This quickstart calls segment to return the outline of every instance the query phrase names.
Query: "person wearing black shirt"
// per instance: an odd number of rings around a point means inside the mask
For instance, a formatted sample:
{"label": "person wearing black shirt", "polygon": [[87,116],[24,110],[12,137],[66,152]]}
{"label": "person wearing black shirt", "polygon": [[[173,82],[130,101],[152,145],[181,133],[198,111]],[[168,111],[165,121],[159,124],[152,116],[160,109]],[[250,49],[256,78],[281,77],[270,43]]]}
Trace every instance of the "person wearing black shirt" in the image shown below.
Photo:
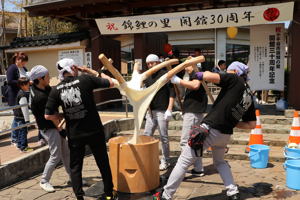
{"label": "person wearing black shirt", "polygon": [[214,67],[212,70],[212,72],[219,73],[225,73],[226,71],[227,65],[226,67],[226,62],[224,60],[220,60],[219,62],[218,60],[218,66]]}
{"label": "person wearing black shirt", "polygon": [[41,134],[47,142],[49,147],[50,156],[45,166],[40,183],[41,188],[48,192],[54,192],[55,190],[51,184],[50,185],[50,180],[53,172],[58,163],[62,161],[66,171],[70,177],[71,173],[70,168],[70,154],[67,142],[64,136],[58,133],[65,133],[61,128],[57,128],[59,121],[55,121],[55,125],[51,120],[46,120],[44,116],[46,104],[52,87],[49,86],[50,79],[48,70],[42,65],[36,65],[30,72],[30,77],[33,82],[30,92],[30,99],[31,109]]}
{"label": "person wearing black shirt", "polygon": [[[95,77],[90,75],[82,75],[78,76],[78,70],[89,72],[88,68],[83,68],[77,67],[72,59],[66,58],[58,61],[56,66],[59,72],[59,77],[61,81],[58,85],[51,90],[45,110],[45,118],[49,120],[54,120],[58,118],[54,111],[61,105],[66,123],[66,129],[70,152],[70,156],[71,178],[73,190],[78,200],[84,199],[84,192],[82,189],[82,169],[85,152],[85,145],[89,146],[96,161],[98,167],[101,173],[104,185],[105,199],[109,199],[113,200],[117,199],[116,193],[113,192],[113,187],[112,178],[106,146],[104,129],[99,116],[94,99],[93,90],[99,88],[107,88],[115,86],[113,80],[109,77],[102,73],[100,74],[102,78]],[[95,75],[99,76],[99,72]]]}
{"label": "person wearing black shirt", "polygon": [[[149,136],[153,136],[154,132],[157,127],[160,135],[162,146],[162,157],[161,162],[159,166],[160,170],[166,170],[170,166],[169,159],[169,150],[168,127],[168,122],[172,116],[172,112],[174,101],[175,94],[173,86],[171,83],[168,83],[162,87],[156,94],[150,104],[149,110],[146,115],[146,121],[144,134]],[[165,69],[161,69],[152,75],[144,81],[145,86],[148,87],[154,83],[163,75],[167,72]],[[149,54],[146,59],[147,67],[150,68],[160,63],[158,56],[153,54]]]}
{"label": "person wearing black shirt", "polygon": [[[254,104],[253,104],[251,92],[246,82],[247,78],[248,68],[247,66],[233,66],[228,68],[228,73],[224,74],[214,73],[208,71],[196,73],[197,79],[201,81],[203,80],[217,84],[221,89],[220,93],[215,101],[211,110],[204,118],[202,122],[201,127],[209,133],[204,141],[203,148],[206,149],[211,145],[214,164],[220,174],[221,177],[227,190],[227,195],[229,200],[240,200],[238,187],[234,182],[230,167],[224,159],[225,149],[230,140],[230,137],[233,132],[233,128],[236,127],[244,129],[251,129],[255,128],[256,120]],[[173,196],[182,181],[187,170],[196,161],[196,152],[187,144],[183,149],[181,154],[168,180],[168,182],[164,187],[164,192],[154,194],[155,198],[159,200],[170,200]],[[171,81],[176,84],[180,83],[182,80],[174,75]]]}
{"label": "person wearing black shirt", "polygon": [[[180,142],[180,146],[183,148],[187,143],[189,138],[189,134],[193,126],[197,125],[199,126],[204,116],[204,112],[206,111],[208,100],[205,90],[200,81],[197,78],[193,66],[185,67],[185,70],[189,76],[189,80],[181,80],[180,85],[185,87],[185,90],[183,106],[183,118],[182,133]],[[202,163],[202,159],[203,158],[199,157],[194,164],[194,169],[190,170],[192,174],[198,176],[204,176],[204,171]]]}

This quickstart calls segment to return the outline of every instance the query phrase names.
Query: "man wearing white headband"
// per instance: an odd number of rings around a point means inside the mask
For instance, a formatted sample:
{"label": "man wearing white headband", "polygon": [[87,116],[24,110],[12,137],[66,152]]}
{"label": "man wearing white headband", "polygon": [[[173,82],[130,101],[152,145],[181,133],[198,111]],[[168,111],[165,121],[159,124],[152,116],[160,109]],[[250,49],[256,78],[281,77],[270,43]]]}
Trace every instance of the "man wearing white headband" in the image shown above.
{"label": "man wearing white headband", "polygon": [[[213,83],[222,88],[210,111],[203,119],[200,126],[192,132],[195,132],[189,139],[189,143],[184,147],[180,156],[168,180],[168,182],[164,187],[164,191],[155,194],[153,199],[160,200],[171,200],[176,191],[183,179],[188,168],[196,161],[197,155],[201,155],[202,151],[207,149],[208,147],[212,147],[213,162],[221,177],[225,186],[228,200],[239,200],[240,198],[238,187],[235,183],[233,177],[229,164],[224,159],[225,149],[230,140],[234,127],[245,129],[251,129],[255,128],[256,120],[254,104],[252,100],[252,94],[249,87],[246,82],[247,79],[248,67],[237,63],[235,65],[229,66],[226,73],[213,73],[208,71],[196,73],[196,78],[201,81],[207,81]],[[173,84],[184,84],[180,77],[174,76],[171,81]]]}
{"label": "man wearing white headband", "polygon": [[46,104],[52,87],[49,86],[50,79],[48,70],[42,65],[36,65],[30,72],[30,78],[33,82],[30,93],[31,109],[41,134],[46,140],[49,146],[50,157],[48,161],[45,166],[40,183],[41,188],[48,192],[54,192],[55,190],[50,183],[50,179],[55,168],[61,160],[69,176],[71,175],[70,167],[70,163],[69,150],[67,142],[65,138],[65,131],[62,129],[57,127],[59,123],[59,120],[54,121],[54,123],[50,120],[46,120],[44,116]]}
{"label": "man wearing white headband", "polygon": [[[66,122],[66,129],[70,151],[70,156],[71,178],[73,190],[78,200],[84,200],[84,192],[82,188],[82,169],[85,152],[85,145],[89,146],[96,161],[98,167],[101,173],[104,185],[104,190],[105,194],[104,199],[116,200],[118,198],[113,189],[112,177],[107,152],[105,138],[104,129],[98,113],[94,99],[93,90],[99,88],[106,88],[115,86],[113,80],[108,76],[103,73],[99,73],[91,69],[76,66],[72,59],[65,58],[57,62],[57,67],[61,81],[57,86],[53,88],[49,96],[45,111],[45,118],[51,120],[57,120],[57,116],[53,111],[62,106],[63,111]],[[85,75],[85,74],[78,76],[78,70],[92,74],[93,75]]]}
{"label": "man wearing white headband", "polygon": [[[170,166],[169,157],[169,150],[168,127],[168,122],[172,116],[172,112],[174,101],[175,94],[173,85],[170,83],[168,83],[160,89],[156,94],[150,104],[149,109],[146,115],[146,122],[144,134],[149,136],[153,136],[155,129],[158,128],[162,145],[162,157],[161,162],[159,166],[160,170],[166,170]],[[166,69],[162,69],[157,72],[153,74],[148,78],[144,82],[146,87],[150,86],[154,83],[162,76],[167,73]],[[160,63],[159,57],[155,54],[151,54],[146,57],[147,68],[151,68]]]}

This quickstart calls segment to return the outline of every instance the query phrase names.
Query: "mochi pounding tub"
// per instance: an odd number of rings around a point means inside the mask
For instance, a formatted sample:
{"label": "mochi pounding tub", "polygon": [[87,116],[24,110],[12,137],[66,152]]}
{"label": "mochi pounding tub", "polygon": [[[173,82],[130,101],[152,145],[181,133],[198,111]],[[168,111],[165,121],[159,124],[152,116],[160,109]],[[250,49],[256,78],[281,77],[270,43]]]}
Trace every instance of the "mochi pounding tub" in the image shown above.
{"label": "mochi pounding tub", "polygon": [[[140,193],[152,190],[159,186],[159,150],[158,145],[159,141],[153,137],[138,135],[138,132],[141,126],[145,114],[151,101],[158,90],[166,84],[171,77],[188,66],[197,63],[204,62],[205,58],[201,56],[187,60],[170,71],[158,79],[154,84],[147,88],[142,90],[136,90],[129,87],[121,75],[113,66],[103,54],[98,57],[103,64],[118,81],[121,85],[118,89],[128,97],[129,101],[133,107],[133,111],[135,122],[135,127],[133,137],[127,136],[121,136],[109,139],[109,153],[110,163],[113,179],[114,189],[121,192],[132,193]],[[141,82],[152,74],[164,67],[178,63],[178,60],[173,59],[164,62],[150,69],[142,74],[139,80]]]}

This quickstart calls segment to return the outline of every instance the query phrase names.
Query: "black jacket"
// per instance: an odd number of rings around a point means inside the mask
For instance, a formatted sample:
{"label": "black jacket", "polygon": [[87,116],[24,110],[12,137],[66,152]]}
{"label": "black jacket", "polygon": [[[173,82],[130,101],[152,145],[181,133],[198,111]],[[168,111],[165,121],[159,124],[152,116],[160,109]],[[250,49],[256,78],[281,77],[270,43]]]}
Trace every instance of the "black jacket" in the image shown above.
{"label": "black jacket", "polygon": [[[13,64],[9,66],[6,74],[8,86],[8,105],[11,106],[15,105],[16,103],[16,99],[19,89],[18,85],[17,85],[19,77],[20,77],[19,70],[16,64]],[[27,71],[27,70],[24,66],[24,70]]]}

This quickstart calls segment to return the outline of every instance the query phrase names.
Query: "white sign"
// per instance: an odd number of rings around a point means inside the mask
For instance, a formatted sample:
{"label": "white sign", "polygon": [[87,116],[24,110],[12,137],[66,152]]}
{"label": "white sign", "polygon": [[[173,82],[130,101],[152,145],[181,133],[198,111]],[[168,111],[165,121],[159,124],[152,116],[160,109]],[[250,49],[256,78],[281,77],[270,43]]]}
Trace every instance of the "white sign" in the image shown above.
{"label": "white sign", "polygon": [[58,56],[59,60],[65,58],[70,58],[74,60],[76,65],[81,66],[83,65],[83,50],[81,49],[74,49],[72,50],[66,50],[58,51]]}
{"label": "white sign", "polygon": [[85,52],[85,65],[90,68],[92,68],[92,52]]}
{"label": "white sign", "polygon": [[250,63],[249,61],[250,75],[249,73],[250,79],[249,84],[252,90],[275,90],[284,91],[284,58],[285,54],[284,25],[282,24],[271,24],[269,25],[259,25],[250,27]]}
{"label": "white sign", "polygon": [[287,2],[289,3],[272,4],[248,7],[241,7],[218,9],[204,10],[184,12],[179,12],[159,14],[145,15],[123,17],[96,19],[96,22],[102,35],[109,34],[125,34],[136,33],[157,32],[180,31],[194,30],[216,28],[221,28],[233,26],[245,26],[263,24],[267,24],[273,22],[289,21],[293,19],[294,2]]}

